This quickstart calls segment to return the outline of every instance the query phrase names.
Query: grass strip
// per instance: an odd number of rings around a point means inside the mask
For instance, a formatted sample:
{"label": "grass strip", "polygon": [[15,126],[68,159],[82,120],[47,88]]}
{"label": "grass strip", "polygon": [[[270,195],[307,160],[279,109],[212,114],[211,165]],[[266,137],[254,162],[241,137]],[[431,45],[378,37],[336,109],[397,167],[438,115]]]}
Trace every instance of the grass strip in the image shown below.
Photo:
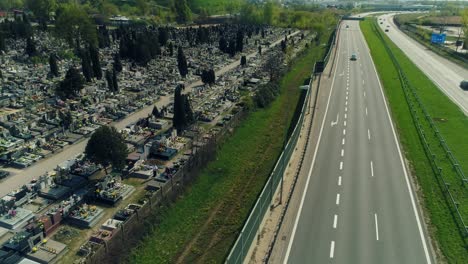
{"label": "grass strip", "polygon": [[[164,213],[161,221],[132,253],[129,260],[130,263],[171,263],[176,261],[186,246],[190,243],[190,253],[179,262],[190,263],[221,263],[228,253],[276,161],[282,149],[283,139],[291,122],[300,94],[299,86],[309,77],[315,61],[322,57],[325,51],[325,46],[321,46],[308,48],[304,55],[297,59],[293,64],[290,70],[281,80],[281,93],[269,107],[252,112],[242,124],[222,146],[217,155],[217,159],[208,165],[194,183],[178,201]],[[327,40],[329,34],[324,34],[322,40]],[[192,241],[195,236],[197,240]]]}
{"label": "grass strip", "polygon": [[[406,101],[404,92],[399,79],[397,70],[394,66],[382,42],[373,28],[371,20],[361,21],[361,28],[368,44],[386,94],[399,135],[400,140],[403,146],[405,156],[410,163],[412,174],[416,176],[424,202],[424,207],[430,217],[430,224],[429,228],[432,236],[436,238],[443,255],[438,252],[439,259],[445,257],[449,263],[468,263],[468,253],[465,247],[464,239],[459,232],[454,218],[433,170],[430,161],[427,157],[415,126],[412,119],[409,107]],[[447,98],[404,54],[391,40],[384,36],[385,41],[389,46],[407,77],[433,121],[437,126],[454,154],[459,160],[462,168],[467,168],[468,148],[468,120],[456,105]],[[429,136],[427,138],[436,153],[439,166],[443,167],[445,172],[453,183],[451,187],[457,195],[460,202],[466,201],[467,193],[459,180],[452,178],[451,169],[444,159],[439,147],[433,137]],[[423,122],[423,129],[430,136],[430,128]]]}

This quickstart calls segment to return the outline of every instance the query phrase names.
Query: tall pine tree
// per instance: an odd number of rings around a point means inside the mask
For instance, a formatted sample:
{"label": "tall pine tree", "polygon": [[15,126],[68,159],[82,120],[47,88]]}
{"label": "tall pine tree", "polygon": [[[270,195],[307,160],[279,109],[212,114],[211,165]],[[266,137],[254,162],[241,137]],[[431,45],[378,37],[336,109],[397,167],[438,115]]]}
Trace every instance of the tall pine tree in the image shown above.
{"label": "tall pine tree", "polygon": [[89,48],[90,60],[91,58],[93,74],[99,81],[102,77],[102,70],[99,57],[99,49],[91,45]]}
{"label": "tall pine tree", "polygon": [[185,55],[181,47],[179,47],[178,50],[178,55],[177,60],[178,64],[178,68],[181,76],[185,78],[188,73],[188,69],[187,62]]}
{"label": "tall pine tree", "polygon": [[49,60],[50,72],[52,75],[53,76],[57,77],[59,76],[59,72],[57,63],[57,59],[55,55],[56,54],[50,54]]}

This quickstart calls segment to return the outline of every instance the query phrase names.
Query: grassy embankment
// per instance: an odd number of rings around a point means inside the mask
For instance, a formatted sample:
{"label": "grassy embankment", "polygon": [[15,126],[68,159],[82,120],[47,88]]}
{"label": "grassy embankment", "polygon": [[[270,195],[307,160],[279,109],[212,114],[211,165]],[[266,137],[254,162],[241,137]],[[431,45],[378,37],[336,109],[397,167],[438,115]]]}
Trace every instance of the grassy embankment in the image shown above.
{"label": "grassy embankment", "polygon": [[[410,163],[412,173],[417,179],[420,194],[423,198],[425,210],[430,219],[429,232],[437,241],[445,259],[451,263],[468,263],[468,255],[462,235],[458,231],[455,218],[452,214],[450,205],[444,200],[444,195],[424,150],[411,116],[397,72],[381,40],[373,29],[372,21],[361,22],[361,28],[365,36],[385,90],[386,96],[390,104],[392,115],[397,127],[406,158]],[[391,40],[384,36],[385,41],[389,46],[407,77],[412,86],[416,88],[417,93],[454,155],[459,161],[462,168],[468,168],[468,119],[457,106],[446,97],[404,54]],[[439,166],[443,168],[444,175],[449,181],[454,183],[449,187],[460,203],[460,210],[465,219],[468,214],[467,188],[462,186],[460,178],[454,179],[454,173],[434,137],[429,127],[423,125],[427,140],[437,156]]]}
{"label": "grassy embankment", "polygon": [[[321,46],[309,48],[293,65],[291,69],[281,80],[281,93],[269,107],[252,112],[235,132],[232,137],[225,142],[218,152],[217,159],[209,164],[196,181],[176,203],[164,213],[162,222],[144,240],[139,247],[134,250],[129,260],[130,263],[167,263],[171,262],[200,263],[222,262],[226,256],[264,184],[281,150],[286,129],[290,125],[300,94],[298,87],[309,77],[315,61],[323,55],[325,48]],[[326,42],[328,36],[323,36],[322,43]]]}

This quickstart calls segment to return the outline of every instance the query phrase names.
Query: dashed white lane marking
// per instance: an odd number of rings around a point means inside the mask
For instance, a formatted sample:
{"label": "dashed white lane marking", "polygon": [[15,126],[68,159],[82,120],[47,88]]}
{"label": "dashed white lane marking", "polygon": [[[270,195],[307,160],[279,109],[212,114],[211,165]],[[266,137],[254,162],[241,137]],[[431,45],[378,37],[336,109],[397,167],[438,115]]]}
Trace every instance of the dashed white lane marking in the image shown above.
{"label": "dashed white lane marking", "polygon": [[346,91],[346,95],[349,95],[349,91]]}
{"label": "dashed white lane marking", "polygon": [[336,205],[339,205],[340,201],[340,194],[338,193],[336,197]]}
{"label": "dashed white lane marking", "polygon": [[341,157],[345,156],[344,155],[344,149],[341,149]]}
{"label": "dashed white lane marking", "polygon": [[362,83],[365,84],[365,80],[362,80]]}
{"label": "dashed white lane marking", "polygon": [[342,178],[343,177],[339,176],[338,181],[338,186],[341,186]]}
{"label": "dashed white lane marking", "polygon": [[373,163],[371,160],[370,164],[371,170],[371,176],[374,177],[374,172]]}
{"label": "dashed white lane marking", "polygon": [[345,112],[344,117],[346,120],[347,118],[347,114]]}
{"label": "dashed white lane marking", "polygon": [[368,140],[370,140],[371,139],[370,130],[368,128]]}
{"label": "dashed white lane marking", "polygon": [[368,110],[366,106],[365,111],[367,117],[368,114]]}
{"label": "dashed white lane marking", "polygon": [[348,100],[348,96],[346,96],[346,102]]}
{"label": "dashed white lane marking", "polygon": [[343,129],[343,135],[346,135],[346,129]]}
{"label": "dashed white lane marking", "polygon": [[342,141],[342,145],[345,145],[345,139],[343,137]]}
{"label": "dashed white lane marking", "polygon": [[347,102],[346,100],[345,105],[348,105],[348,101]]}
{"label": "dashed white lane marking", "polygon": [[347,123],[346,119],[344,122],[344,127],[346,127]]}
{"label": "dashed white lane marking", "polygon": [[347,106],[346,108],[345,106],[345,112],[349,111],[348,110]]}
{"label": "dashed white lane marking", "polygon": [[378,225],[378,221],[377,214],[374,214],[375,222],[376,236],[376,240],[379,241],[379,234]]}
{"label": "dashed white lane marking", "polygon": [[340,164],[340,170],[344,169],[343,168],[343,161],[341,161]]}
{"label": "dashed white lane marking", "polygon": [[337,227],[337,226],[338,217],[335,213],[333,223],[333,228],[336,229]]}
{"label": "dashed white lane marking", "polygon": [[366,92],[364,90],[363,95],[364,93],[364,97],[366,97]]}
{"label": "dashed white lane marking", "polygon": [[334,253],[335,243],[336,242],[332,241],[331,240],[330,251],[329,257],[332,258],[334,257]]}

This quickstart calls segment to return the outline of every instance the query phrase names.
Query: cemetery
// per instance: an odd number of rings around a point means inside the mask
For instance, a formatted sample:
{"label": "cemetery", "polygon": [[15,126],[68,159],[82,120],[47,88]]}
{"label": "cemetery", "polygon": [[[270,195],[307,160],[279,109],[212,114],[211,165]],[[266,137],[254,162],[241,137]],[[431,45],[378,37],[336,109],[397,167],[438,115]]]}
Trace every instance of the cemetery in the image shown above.
{"label": "cemetery", "polygon": [[[0,52],[1,89],[0,106],[0,163],[7,170],[13,171],[41,165],[41,161],[86,140],[101,126],[126,121],[149,107],[155,109],[148,116],[141,116],[120,129],[129,151],[124,170],[107,172],[103,166],[86,159],[83,153],[61,163],[51,170],[19,187],[0,199],[0,239],[2,243],[0,255],[20,261],[23,257],[41,263],[53,263],[65,253],[83,259],[91,257],[104,243],[108,243],[119,229],[147,205],[147,201],[157,193],[180,184],[180,180],[173,181],[177,174],[208,140],[220,134],[242,108],[243,98],[253,97],[258,86],[268,81],[269,72],[264,68],[270,44],[280,41],[293,31],[266,26],[229,25],[225,24],[203,27],[174,28],[168,27],[128,27],[123,17],[115,17],[112,21],[120,25],[114,29],[100,28],[99,48],[95,49],[82,45],[79,54],[73,54],[76,47],[46,31],[35,31],[30,40],[22,38],[6,39],[6,50]],[[173,90],[182,85],[182,93],[189,101],[195,122],[183,132],[176,129],[173,119],[177,112]],[[82,241],[80,248],[69,248],[68,244],[52,240],[68,225],[94,231],[91,236],[84,237],[85,231],[70,234],[70,238]],[[74,95],[61,90],[68,77],[78,74],[84,81]],[[295,53],[303,47],[309,32],[288,37]],[[31,62],[31,57],[48,58],[57,64],[57,73],[53,72],[47,63],[39,61]],[[146,46],[150,53],[137,55],[128,51],[140,48],[149,39],[153,45]],[[36,54],[32,56],[24,51],[31,45],[30,41],[34,42]],[[251,55],[244,66],[239,63],[242,54]],[[125,179],[136,178],[139,185],[125,184]],[[146,197],[135,202],[132,197],[142,194]],[[182,57],[185,61],[185,69],[180,62]],[[100,63],[95,70],[95,59]],[[110,211],[112,218],[104,217]],[[88,70],[97,71],[90,76]]]}

